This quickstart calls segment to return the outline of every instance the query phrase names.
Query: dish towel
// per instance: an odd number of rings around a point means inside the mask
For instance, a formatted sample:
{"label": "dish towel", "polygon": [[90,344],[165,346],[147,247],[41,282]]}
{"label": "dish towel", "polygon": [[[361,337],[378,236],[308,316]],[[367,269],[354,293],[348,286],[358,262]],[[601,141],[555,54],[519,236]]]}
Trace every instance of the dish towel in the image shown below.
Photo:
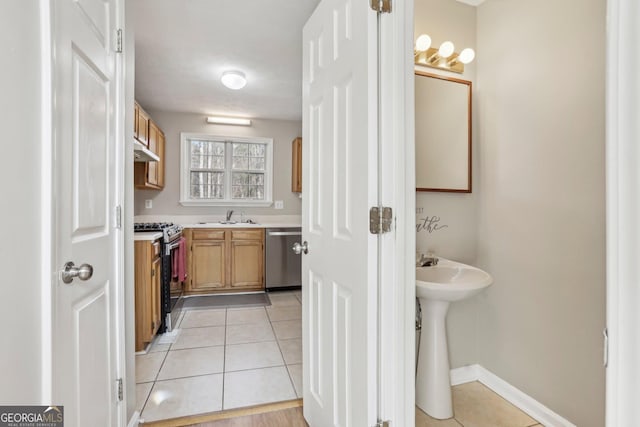
{"label": "dish towel", "polygon": [[172,252],[172,278],[176,279],[180,282],[184,282],[187,276],[186,271],[186,240],[183,236],[179,239],[179,243],[177,249]]}

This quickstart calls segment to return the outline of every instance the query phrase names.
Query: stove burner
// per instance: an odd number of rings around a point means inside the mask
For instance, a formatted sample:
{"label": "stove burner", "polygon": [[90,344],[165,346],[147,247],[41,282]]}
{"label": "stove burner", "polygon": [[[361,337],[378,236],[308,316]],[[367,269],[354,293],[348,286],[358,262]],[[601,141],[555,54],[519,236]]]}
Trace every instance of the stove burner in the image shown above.
{"label": "stove burner", "polygon": [[163,234],[164,242],[167,243],[174,240],[182,235],[182,231],[183,227],[177,224],[172,223],[168,222],[156,222],[152,223],[134,223],[134,232],[154,232],[161,231]]}

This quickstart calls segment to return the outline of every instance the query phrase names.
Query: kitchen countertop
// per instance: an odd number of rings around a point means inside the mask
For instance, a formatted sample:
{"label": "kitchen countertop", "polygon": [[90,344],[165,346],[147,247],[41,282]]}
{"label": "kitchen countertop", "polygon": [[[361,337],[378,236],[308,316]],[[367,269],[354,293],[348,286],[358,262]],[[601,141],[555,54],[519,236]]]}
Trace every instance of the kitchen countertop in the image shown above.
{"label": "kitchen countertop", "polygon": [[[246,223],[226,224],[220,224],[219,221],[224,220],[224,216],[216,215],[141,215],[134,217],[134,222],[170,222],[181,225],[185,228],[227,228],[231,229],[238,228],[292,228],[301,227],[301,215],[270,215],[254,216],[245,214],[244,219],[250,219],[256,222],[255,224]],[[236,213],[232,219],[237,220],[241,219],[240,214]]]}
{"label": "kitchen countertop", "polygon": [[134,241],[154,241],[158,239],[162,238],[163,234],[162,232],[148,232],[142,231],[144,232],[134,232]]}

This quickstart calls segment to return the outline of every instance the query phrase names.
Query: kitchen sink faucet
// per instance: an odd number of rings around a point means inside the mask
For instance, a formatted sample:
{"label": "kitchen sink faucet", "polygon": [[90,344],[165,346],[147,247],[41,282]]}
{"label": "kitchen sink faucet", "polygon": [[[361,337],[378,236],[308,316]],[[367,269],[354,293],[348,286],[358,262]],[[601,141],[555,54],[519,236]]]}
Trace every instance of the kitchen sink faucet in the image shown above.
{"label": "kitchen sink faucet", "polygon": [[229,222],[231,221],[232,214],[235,212],[232,210],[227,210],[226,215],[226,221]]}

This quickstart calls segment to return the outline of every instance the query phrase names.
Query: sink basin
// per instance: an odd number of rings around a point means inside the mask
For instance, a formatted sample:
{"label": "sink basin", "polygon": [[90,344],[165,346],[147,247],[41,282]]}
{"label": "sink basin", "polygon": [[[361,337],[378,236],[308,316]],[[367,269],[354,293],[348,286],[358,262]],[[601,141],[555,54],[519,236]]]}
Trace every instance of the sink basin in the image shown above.
{"label": "sink basin", "polygon": [[451,260],[440,258],[437,265],[416,268],[416,294],[419,299],[422,315],[416,381],[416,405],[433,418],[446,419],[453,417],[452,397],[450,383],[450,372],[446,334],[446,317],[450,303],[472,297],[492,284],[493,278],[486,272],[478,268]]}
{"label": "sink basin", "polygon": [[478,268],[458,262],[440,258],[438,264],[434,266],[422,267],[416,267],[416,294],[418,298],[423,298],[453,302],[468,298],[477,294],[490,285],[493,281],[492,277],[486,272]]}

